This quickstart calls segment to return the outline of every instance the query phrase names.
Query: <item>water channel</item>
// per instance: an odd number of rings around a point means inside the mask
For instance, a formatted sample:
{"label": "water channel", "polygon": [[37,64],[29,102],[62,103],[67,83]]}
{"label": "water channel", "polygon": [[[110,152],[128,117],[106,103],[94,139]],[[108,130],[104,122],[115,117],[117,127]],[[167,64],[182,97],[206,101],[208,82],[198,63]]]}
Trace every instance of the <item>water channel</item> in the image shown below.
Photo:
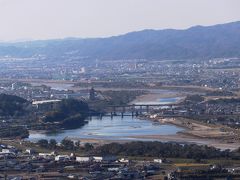
{"label": "water channel", "polygon": [[[145,140],[147,139],[136,138],[129,137],[131,136],[157,135],[172,135],[178,132],[183,130],[182,128],[171,125],[165,125],[158,123],[153,122],[146,119],[138,119],[137,117],[127,116],[122,117],[120,116],[108,117],[110,116],[103,116],[102,118],[98,117],[93,117],[87,120],[88,122],[82,127],[77,129],[69,130],[65,130],[55,133],[31,132],[28,140],[33,141],[37,141],[40,139],[56,139],[58,142],[67,137],[70,138],[98,139],[103,140]],[[173,98],[162,98],[157,100],[159,104],[173,103],[179,100],[181,97],[175,97]],[[141,103],[148,104],[154,102],[149,102],[138,102]]]}

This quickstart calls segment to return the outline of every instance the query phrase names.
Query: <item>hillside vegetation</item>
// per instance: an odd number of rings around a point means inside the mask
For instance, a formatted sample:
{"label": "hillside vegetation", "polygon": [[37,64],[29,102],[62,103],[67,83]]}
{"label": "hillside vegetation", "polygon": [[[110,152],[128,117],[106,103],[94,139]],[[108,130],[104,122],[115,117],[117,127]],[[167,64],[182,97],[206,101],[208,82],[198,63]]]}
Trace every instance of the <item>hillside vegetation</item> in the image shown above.
{"label": "hillside vegetation", "polygon": [[225,24],[210,26],[206,27],[202,26],[197,26],[184,30],[167,29],[163,30],[146,30],[138,32],[134,32],[123,35],[106,38],[91,38],[87,39],[71,38],[60,40],[55,40],[37,41],[18,43],[0,43],[0,56],[30,57],[41,54],[47,57],[62,60],[66,59],[68,57],[82,57],[80,59],[84,57],[88,59],[137,59],[135,58],[144,59],[153,59],[157,60],[166,59],[196,59],[203,58],[226,57],[240,57],[240,22],[234,22]]}
{"label": "hillside vegetation", "polygon": [[17,116],[24,115],[26,113],[26,109],[29,104],[30,103],[26,100],[20,97],[11,95],[4,94],[0,94],[0,115],[3,116]]}
{"label": "hillside vegetation", "polygon": [[77,128],[85,124],[85,118],[87,117],[89,109],[88,106],[88,104],[82,101],[77,100],[73,99],[65,99],[61,101],[59,105],[54,111],[50,111],[45,113],[45,117],[43,119],[44,122],[48,122],[52,123],[56,122],[61,124],[60,125],[62,128],[69,129]]}

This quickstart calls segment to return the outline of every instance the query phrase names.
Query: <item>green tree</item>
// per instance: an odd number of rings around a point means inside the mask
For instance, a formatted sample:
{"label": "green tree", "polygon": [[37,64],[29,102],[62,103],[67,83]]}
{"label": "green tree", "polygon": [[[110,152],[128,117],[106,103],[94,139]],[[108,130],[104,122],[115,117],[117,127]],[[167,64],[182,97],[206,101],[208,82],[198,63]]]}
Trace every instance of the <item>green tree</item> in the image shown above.
{"label": "green tree", "polygon": [[49,144],[49,148],[51,149],[55,149],[57,144],[56,140],[54,139],[50,139]]}
{"label": "green tree", "polygon": [[61,142],[62,145],[64,149],[69,150],[74,150],[74,145],[73,141],[65,139],[64,138]]}
{"label": "green tree", "polygon": [[92,144],[88,143],[87,142],[84,146],[85,151],[90,151],[94,149],[92,148],[94,148]]}
{"label": "green tree", "polygon": [[44,148],[48,148],[48,140],[44,139],[40,139],[38,142],[38,144],[39,146]]}

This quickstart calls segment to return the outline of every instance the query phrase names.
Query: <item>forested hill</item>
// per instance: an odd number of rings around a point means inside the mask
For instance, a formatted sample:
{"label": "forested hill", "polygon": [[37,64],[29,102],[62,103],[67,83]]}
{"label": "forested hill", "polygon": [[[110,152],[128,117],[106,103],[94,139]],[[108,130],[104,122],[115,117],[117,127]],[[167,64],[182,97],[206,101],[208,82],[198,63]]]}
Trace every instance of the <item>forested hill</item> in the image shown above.
{"label": "forested hill", "polygon": [[240,22],[236,22],[205,27],[203,26],[197,26],[184,30],[175,30],[171,29],[161,30],[147,30],[129,33],[124,35],[105,38],[96,38],[86,39],[72,38],[57,40],[36,41],[19,43],[0,43],[0,56],[12,56],[29,57],[40,54],[49,57],[79,57],[79,59],[85,57],[92,59],[132,59],[139,58],[160,60],[163,59],[183,59],[202,58],[225,57],[240,57]]}
{"label": "forested hill", "polygon": [[0,116],[18,116],[23,115],[27,112],[26,110],[27,106],[31,103],[26,100],[22,98],[17,96],[4,94],[0,94]]}

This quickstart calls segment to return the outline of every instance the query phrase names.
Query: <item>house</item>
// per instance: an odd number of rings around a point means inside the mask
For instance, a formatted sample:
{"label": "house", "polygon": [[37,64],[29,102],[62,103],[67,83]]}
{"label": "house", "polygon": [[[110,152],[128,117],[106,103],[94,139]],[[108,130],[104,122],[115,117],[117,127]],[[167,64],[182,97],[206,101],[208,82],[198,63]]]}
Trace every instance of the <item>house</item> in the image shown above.
{"label": "house", "polygon": [[55,157],[55,161],[69,161],[70,159],[71,158],[67,155],[59,155]]}
{"label": "house", "polygon": [[0,158],[3,157],[15,157],[16,156],[15,153],[10,153],[0,152]]}
{"label": "house", "polygon": [[103,157],[99,157],[95,156],[97,157],[93,157],[93,160],[96,162],[102,162],[103,161]]}
{"label": "house", "polygon": [[55,100],[50,100],[34,101],[32,103],[33,107],[34,107],[39,110],[51,110],[55,109],[60,105],[58,104],[62,101],[57,99]]}
{"label": "house", "polygon": [[118,172],[119,170],[119,168],[117,167],[111,167],[113,168],[108,168],[108,171],[113,172]]}
{"label": "house", "polygon": [[162,163],[163,162],[162,159],[154,159],[153,161],[156,163]]}
{"label": "house", "polygon": [[6,145],[2,144],[1,143],[0,148],[6,148]]}
{"label": "house", "polygon": [[154,119],[158,117],[158,114],[154,114],[149,116],[151,117],[149,118]]}
{"label": "house", "polygon": [[119,172],[119,178],[124,179],[141,179],[141,177],[138,171],[125,171],[123,170]]}
{"label": "house", "polygon": [[53,154],[51,153],[39,153],[39,156],[44,158],[48,158],[53,156]]}
{"label": "house", "polygon": [[40,156],[44,158],[47,158],[52,157],[56,155],[56,152],[54,151],[50,153],[39,153],[39,157]]}
{"label": "house", "polygon": [[120,160],[119,158],[119,162],[124,163],[129,163],[129,160],[127,159],[121,158]]}
{"label": "house", "polygon": [[93,157],[93,160],[96,162],[109,161],[107,162],[111,161],[115,161],[118,159],[114,156],[106,156],[102,157],[96,156],[97,157]]}
{"label": "house", "polygon": [[16,149],[14,148],[5,148],[7,149],[2,149],[2,153],[11,153],[15,154],[16,153]]}
{"label": "house", "polygon": [[88,162],[93,161],[93,157],[76,157],[76,161],[79,162]]}
{"label": "house", "polygon": [[26,153],[30,154],[34,154],[35,152],[35,150],[30,148],[31,149],[26,149]]}

